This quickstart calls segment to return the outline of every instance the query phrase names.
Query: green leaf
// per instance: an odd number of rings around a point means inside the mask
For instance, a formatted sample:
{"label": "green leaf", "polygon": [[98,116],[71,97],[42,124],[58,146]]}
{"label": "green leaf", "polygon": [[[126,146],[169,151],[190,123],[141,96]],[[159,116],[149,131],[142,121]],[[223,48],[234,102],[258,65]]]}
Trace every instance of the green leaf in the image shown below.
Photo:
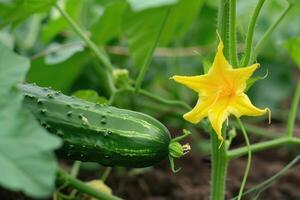
{"label": "green leaf", "polygon": [[189,29],[192,23],[200,12],[200,8],[201,9],[204,2],[204,0],[181,0],[178,4],[174,5],[171,9],[160,39],[160,44],[163,45],[167,45],[171,40],[175,38],[178,39],[184,35]]}
{"label": "green leaf", "polygon": [[295,62],[300,69],[300,37],[295,38],[290,39],[286,42],[285,42],[284,46],[287,50],[289,54]]}
{"label": "green leaf", "polygon": [[158,38],[161,29],[168,11],[168,8],[164,7],[164,8],[149,9],[137,13],[130,10],[126,11],[123,22],[122,26],[124,31],[128,37],[129,47],[129,52],[133,59],[135,67],[139,68],[143,65],[145,61],[145,57],[147,57],[150,53]]}
{"label": "green leaf", "polygon": [[300,4],[300,0],[287,0],[289,3],[294,4]]}
{"label": "green leaf", "polygon": [[137,0],[127,0],[127,1],[131,7],[135,12],[141,11],[147,9],[158,7],[169,5],[170,5],[174,4],[178,2],[178,0],[153,0],[149,1]]}
{"label": "green leaf", "polygon": [[0,185],[15,191],[22,191],[28,195],[35,197],[44,197],[49,196],[54,187],[54,183],[57,167],[57,163],[54,155],[52,151],[60,145],[60,140],[54,136],[48,134],[38,123],[29,111],[25,110],[22,106],[23,95],[17,90],[16,85],[24,80],[25,75],[29,67],[29,60],[13,53],[0,43],[0,97],[0,127],[1,127],[0,134]]}
{"label": "green leaf", "polygon": [[104,97],[99,96],[97,92],[93,90],[79,90],[72,94],[74,95],[74,96],[87,101],[94,102],[92,103],[107,104],[108,102],[108,100]]}
{"label": "green leaf", "polygon": [[45,60],[45,64],[52,65],[58,64],[64,62],[75,54],[84,50],[84,48],[83,44],[79,43],[75,43],[63,44],[63,45],[55,43],[52,43],[48,48],[46,51],[49,51],[50,53],[46,55]]}
{"label": "green leaf", "polygon": [[49,65],[45,63],[44,57],[41,57],[32,61],[31,67],[28,73],[27,82],[34,82],[41,86],[46,87],[50,86],[57,90],[61,90],[63,92],[67,92],[76,79],[81,73],[86,63],[91,57],[87,51],[83,51],[75,54],[69,59],[57,64],[53,65]]}
{"label": "green leaf", "polygon": [[5,2],[0,2],[0,28],[11,23],[18,23],[24,20],[29,16],[35,13],[42,12],[47,10],[56,3],[56,0],[11,0],[13,1]]}
{"label": "green leaf", "polygon": [[[181,0],[177,5],[171,6],[169,12],[168,11],[169,7],[154,8],[145,10],[138,12],[128,10],[125,14],[122,26],[123,26],[123,29],[128,37],[130,55],[133,57],[134,65],[138,68],[142,66],[145,61],[145,57],[147,57],[153,47],[158,39],[161,44],[165,45],[175,38],[182,36],[189,28],[193,20],[197,17],[197,13],[198,13],[203,4],[203,1],[195,0],[185,1]],[[164,21],[167,16],[165,23]]]}
{"label": "green leaf", "polygon": [[103,44],[108,41],[120,35],[121,29],[122,18],[126,7],[126,3],[123,1],[116,1],[110,4],[109,4],[105,7],[103,15],[100,18],[91,28],[92,37],[91,39],[98,44]]}

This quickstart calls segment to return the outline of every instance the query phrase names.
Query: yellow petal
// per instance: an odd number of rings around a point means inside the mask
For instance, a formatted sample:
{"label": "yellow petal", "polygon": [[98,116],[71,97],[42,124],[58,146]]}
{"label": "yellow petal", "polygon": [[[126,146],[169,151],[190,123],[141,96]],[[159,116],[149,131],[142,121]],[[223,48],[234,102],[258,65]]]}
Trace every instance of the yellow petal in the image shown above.
{"label": "yellow petal", "polygon": [[202,120],[202,119],[208,115],[208,111],[210,107],[214,104],[215,100],[215,98],[211,98],[203,97],[201,99],[199,98],[196,105],[191,111],[187,113],[183,116],[185,120],[189,121],[190,122],[195,124]]}
{"label": "yellow petal", "polygon": [[228,98],[220,98],[215,102],[214,106],[210,109],[208,113],[208,117],[214,130],[218,136],[218,139],[223,141],[222,132],[222,125],[229,115],[228,108],[230,99]]}
{"label": "yellow petal", "polygon": [[257,63],[250,66],[236,69],[231,70],[232,76],[233,81],[236,86],[237,89],[242,92],[245,90],[246,86],[246,81],[251,77],[254,72],[259,66],[259,64]]}
{"label": "yellow petal", "polygon": [[207,75],[191,76],[176,76],[178,75],[174,76],[170,79],[173,79],[177,82],[182,84],[189,88],[190,88],[199,93],[203,93],[206,91],[210,91],[212,87],[216,87],[215,84],[208,80]]}
{"label": "yellow petal", "polygon": [[220,73],[226,71],[224,70],[232,69],[232,67],[226,59],[223,53],[223,51],[224,45],[222,40],[219,34],[218,33],[219,41],[220,39],[218,46],[217,52],[215,57],[214,60],[212,68],[210,69],[211,73],[213,71],[216,73]]}
{"label": "yellow petal", "polygon": [[233,114],[237,117],[239,117],[243,115],[250,116],[257,116],[264,115],[268,110],[267,108],[263,109],[258,108],[253,105],[246,94],[245,95],[244,93],[238,96],[237,96],[231,101],[229,109],[229,112]]}

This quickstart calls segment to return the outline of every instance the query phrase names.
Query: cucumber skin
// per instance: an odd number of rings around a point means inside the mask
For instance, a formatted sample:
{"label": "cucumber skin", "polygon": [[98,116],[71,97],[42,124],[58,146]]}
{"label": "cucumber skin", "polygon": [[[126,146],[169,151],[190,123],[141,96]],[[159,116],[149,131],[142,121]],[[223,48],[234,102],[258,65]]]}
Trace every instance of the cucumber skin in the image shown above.
{"label": "cucumber skin", "polygon": [[73,97],[67,96],[59,92],[51,90],[50,88],[42,88],[33,84],[19,84],[18,89],[24,93],[24,106],[31,110],[39,121],[48,131],[57,135],[62,138],[64,144],[62,148],[58,150],[58,154],[68,159],[95,162],[108,166],[141,167],[151,166],[167,157],[169,153],[168,147],[171,141],[169,132],[165,126],[155,119],[145,114],[128,110],[92,103]]}

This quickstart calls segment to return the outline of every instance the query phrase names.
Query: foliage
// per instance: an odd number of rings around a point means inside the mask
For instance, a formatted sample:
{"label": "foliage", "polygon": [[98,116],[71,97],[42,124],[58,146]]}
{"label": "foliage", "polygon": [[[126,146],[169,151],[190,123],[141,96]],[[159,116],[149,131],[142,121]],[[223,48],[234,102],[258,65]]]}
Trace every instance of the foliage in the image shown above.
{"label": "foliage", "polygon": [[1,177],[0,184],[13,190],[20,190],[31,196],[40,197],[44,197],[49,195],[54,186],[54,179],[57,168],[56,159],[52,151],[60,145],[60,141],[54,136],[48,134],[43,128],[39,126],[37,122],[29,111],[25,110],[22,106],[23,95],[16,88],[17,84],[23,81],[26,73],[29,67],[29,61],[28,59],[15,54],[8,49],[4,45],[0,43],[0,76],[1,82],[0,93],[2,98],[0,100],[0,125],[1,129],[0,134],[0,173]]}

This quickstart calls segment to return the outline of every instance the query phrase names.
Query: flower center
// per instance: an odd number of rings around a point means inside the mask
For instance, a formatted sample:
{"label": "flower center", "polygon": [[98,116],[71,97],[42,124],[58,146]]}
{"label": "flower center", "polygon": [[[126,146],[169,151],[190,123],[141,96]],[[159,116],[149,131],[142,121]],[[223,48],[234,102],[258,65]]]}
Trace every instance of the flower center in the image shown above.
{"label": "flower center", "polygon": [[235,95],[236,95],[237,92],[236,87],[232,86],[225,85],[227,86],[220,86],[219,93],[220,91],[220,97],[227,97],[229,98]]}

